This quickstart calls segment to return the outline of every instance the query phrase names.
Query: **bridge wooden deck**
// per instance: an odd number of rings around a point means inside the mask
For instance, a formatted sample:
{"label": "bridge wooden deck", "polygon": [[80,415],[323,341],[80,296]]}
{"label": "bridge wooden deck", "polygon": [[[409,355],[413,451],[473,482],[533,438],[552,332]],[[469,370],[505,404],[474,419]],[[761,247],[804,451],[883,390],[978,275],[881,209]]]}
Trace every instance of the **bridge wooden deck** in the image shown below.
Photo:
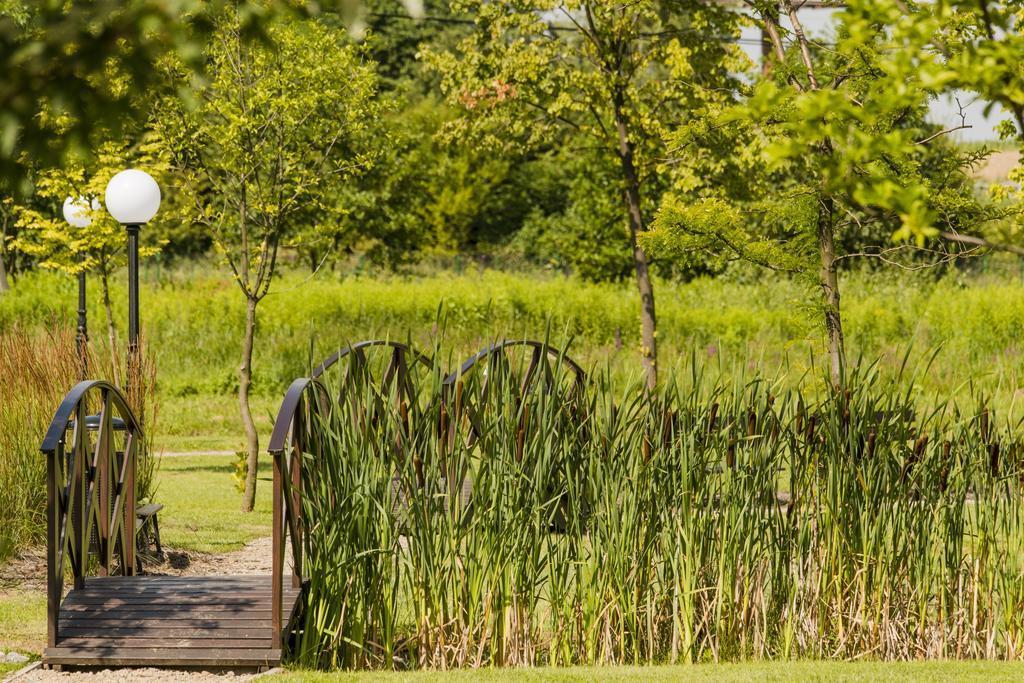
{"label": "bridge wooden deck", "polygon": [[[271,575],[181,577],[143,576],[89,577],[83,587],[71,590],[60,606],[56,645],[45,649],[43,657],[44,666],[155,666],[264,668],[279,665],[281,658],[280,635],[274,639],[272,612],[272,584]],[[299,595],[299,590],[286,585],[282,592],[281,629],[287,629]]]}

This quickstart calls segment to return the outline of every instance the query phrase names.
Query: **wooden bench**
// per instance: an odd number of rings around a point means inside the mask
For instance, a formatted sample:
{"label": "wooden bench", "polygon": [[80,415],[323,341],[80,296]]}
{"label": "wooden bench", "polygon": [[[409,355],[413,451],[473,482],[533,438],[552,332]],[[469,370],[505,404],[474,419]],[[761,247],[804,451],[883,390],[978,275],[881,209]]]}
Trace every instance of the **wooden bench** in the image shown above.
{"label": "wooden bench", "polygon": [[156,558],[163,559],[163,553],[159,529],[158,514],[163,508],[163,504],[151,503],[140,506],[136,509],[136,563],[138,572],[142,572],[142,557],[153,558],[149,551],[151,546],[155,545]]}

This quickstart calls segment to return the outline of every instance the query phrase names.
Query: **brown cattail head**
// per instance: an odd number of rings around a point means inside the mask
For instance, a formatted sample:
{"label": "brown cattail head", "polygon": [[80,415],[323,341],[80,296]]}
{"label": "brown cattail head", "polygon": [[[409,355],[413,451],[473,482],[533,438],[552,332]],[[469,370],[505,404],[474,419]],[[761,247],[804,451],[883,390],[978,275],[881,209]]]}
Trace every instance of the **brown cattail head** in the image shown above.
{"label": "brown cattail head", "polygon": [[942,462],[940,470],[940,489],[944,494],[948,488],[948,482],[951,465],[951,451],[952,445],[951,441],[947,440],[943,442],[942,457]]}
{"label": "brown cattail head", "polygon": [[662,436],[662,443],[663,447],[668,448],[672,442],[673,434],[675,433],[678,422],[678,414],[676,410],[666,410],[663,415]]}
{"label": "brown cattail head", "polygon": [[447,404],[443,399],[440,405],[440,410],[438,430],[438,439],[442,452],[446,449],[448,440],[449,418]]}
{"label": "brown cattail head", "polygon": [[530,406],[526,404],[523,408],[523,412],[517,436],[516,455],[517,462],[521,462],[524,450],[526,432],[529,428],[530,410]]}

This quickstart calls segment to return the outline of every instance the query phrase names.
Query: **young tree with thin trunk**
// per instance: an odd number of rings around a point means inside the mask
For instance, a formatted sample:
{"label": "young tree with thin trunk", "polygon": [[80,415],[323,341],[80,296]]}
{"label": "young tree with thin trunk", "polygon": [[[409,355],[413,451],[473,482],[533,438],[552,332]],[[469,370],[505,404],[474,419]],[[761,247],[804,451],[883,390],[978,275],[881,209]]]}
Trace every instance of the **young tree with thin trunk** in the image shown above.
{"label": "young tree with thin trunk", "polygon": [[7,269],[7,242],[9,226],[12,224],[13,204],[12,200],[8,197],[2,197],[0,200],[0,295],[10,290],[10,284]]}
{"label": "young tree with thin trunk", "polygon": [[682,120],[710,101],[721,101],[733,86],[729,63],[739,63],[738,48],[726,39],[736,31],[736,17],[715,5],[668,0],[596,1],[525,0],[512,3],[467,0],[452,4],[455,11],[473,17],[477,29],[450,51],[426,52],[427,63],[442,75],[442,89],[462,114],[448,132],[457,137],[469,136],[497,149],[543,144],[553,135],[564,135],[581,147],[595,148],[618,169],[618,186],[607,188],[618,196],[641,305],[641,360],[648,387],[657,384],[657,321],[649,258],[638,239],[646,230],[654,199],[648,194],[650,181],[663,157],[663,139],[671,122]]}
{"label": "young tree with thin trunk", "polygon": [[[790,0],[757,2],[747,4],[770,42],[769,69],[751,69],[751,85],[726,106],[709,107],[702,118],[683,124],[670,140],[670,157],[690,172],[665,199],[645,244],[654,254],[685,259],[696,253],[749,261],[773,270],[804,276],[817,289],[832,382],[839,387],[843,382],[845,351],[839,276],[840,261],[854,257],[874,257],[893,262],[904,248],[920,247],[944,229],[964,227],[985,215],[964,172],[977,155],[961,153],[945,142],[946,135],[962,127],[940,129],[925,120],[929,101],[951,81],[949,69],[927,46],[934,24],[900,20],[898,13],[879,22],[876,2],[851,2],[836,17],[835,42],[826,44],[805,32],[797,6]],[[838,247],[843,234],[870,226],[887,236],[885,241],[851,253]],[[951,256],[939,253],[939,262]]]}
{"label": "young tree with thin trunk", "polygon": [[235,15],[222,20],[207,49],[208,83],[196,90],[197,108],[185,108],[177,97],[168,97],[153,123],[170,162],[180,178],[181,192],[188,197],[187,217],[207,227],[244,300],[245,312],[238,376],[238,402],[246,440],[247,465],[242,510],[252,511],[255,500],[259,437],[250,407],[259,304],[270,293],[282,244],[321,218],[328,219],[340,209],[331,194],[346,178],[366,167],[371,157],[361,152],[366,125],[378,115],[375,72],[363,63],[358,49],[346,44],[344,35],[312,21],[280,20],[267,27],[268,42],[249,40],[244,34]]}

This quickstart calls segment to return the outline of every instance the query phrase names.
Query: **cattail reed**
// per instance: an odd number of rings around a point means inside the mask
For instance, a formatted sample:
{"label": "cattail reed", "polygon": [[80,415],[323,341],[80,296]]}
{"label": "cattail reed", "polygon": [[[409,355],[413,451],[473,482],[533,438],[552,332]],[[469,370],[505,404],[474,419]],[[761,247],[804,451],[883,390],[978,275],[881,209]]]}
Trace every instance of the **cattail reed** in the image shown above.
{"label": "cattail reed", "polygon": [[587,386],[576,392],[563,359],[547,355],[544,372],[528,372],[529,356],[510,349],[447,386],[438,368],[422,368],[404,410],[392,398],[394,388],[339,378],[333,394],[349,397],[316,416],[324,442],[320,456],[307,455],[303,472],[307,607],[292,655],[299,663],[320,667],[399,669],[706,661],[757,658],[1020,658],[1024,628],[1024,554],[1018,552],[1024,517],[1017,477],[989,445],[1009,442],[1020,425],[996,423],[993,417],[961,421],[950,403],[924,410],[899,384],[882,382],[873,367],[851,370],[844,393],[803,394],[769,378],[740,377],[728,384],[706,381],[701,367],[691,367],[692,389],[672,382],[652,395],[640,385],[615,389],[607,372],[591,372]]}

